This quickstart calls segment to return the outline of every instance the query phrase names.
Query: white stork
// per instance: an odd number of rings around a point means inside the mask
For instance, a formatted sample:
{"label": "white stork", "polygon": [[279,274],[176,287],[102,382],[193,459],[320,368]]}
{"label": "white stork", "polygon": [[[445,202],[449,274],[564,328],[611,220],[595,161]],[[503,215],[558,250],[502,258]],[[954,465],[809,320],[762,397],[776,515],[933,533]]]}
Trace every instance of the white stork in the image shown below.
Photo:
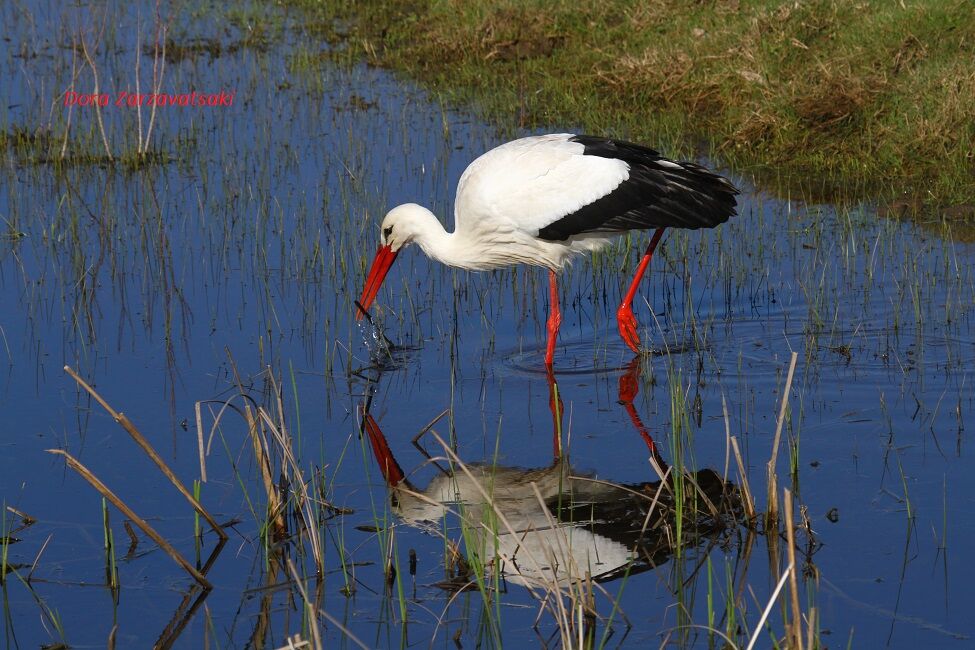
{"label": "white stork", "polygon": [[727,180],[694,163],[669,160],[656,151],[637,144],[588,135],[552,134],[518,139],[492,149],[471,162],[459,180],[455,203],[455,231],[449,234],[431,211],[412,202],[393,208],[383,219],[381,240],[360,298],[357,318],[361,318],[375,298],[390,267],[403,247],[415,242],[431,258],[453,267],[471,270],[489,270],[521,263],[548,268],[550,277],[550,313],[547,323],[546,365],[551,368],[561,317],[558,301],[556,274],[573,256],[609,246],[612,237],[630,230],[656,229],[617,313],[618,330],[628,346],[638,353],[640,342],[631,306],[640,280],[666,227],[694,229],[719,225],[735,214],[737,189]]}

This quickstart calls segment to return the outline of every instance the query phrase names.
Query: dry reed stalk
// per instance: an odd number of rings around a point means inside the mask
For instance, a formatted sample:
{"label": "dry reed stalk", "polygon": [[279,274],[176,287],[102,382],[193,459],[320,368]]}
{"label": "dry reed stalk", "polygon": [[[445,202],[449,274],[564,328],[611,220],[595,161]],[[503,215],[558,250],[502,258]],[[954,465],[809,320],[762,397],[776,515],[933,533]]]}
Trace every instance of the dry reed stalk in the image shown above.
{"label": "dry reed stalk", "polygon": [[[159,94],[161,90],[165,73],[166,35],[168,31],[168,26],[159,24],[160,18],[157,10],[156,21],[156,34],[153,59],[153,94]],[[153,102],[143,148],[143,153],[147,152],[152,133],[158,104]],[[162,47],[160,53],[160,41],[162,41]]]}
{"label": "dry reed stalk", "polygon": [[30,582],[31,577],[38,564],[40,559],[52,538],[53,538],[53,533],[50,533],[46,539],[42,546],[36,555],[34,560],[27,575],[26,580],[28,582]]}
{"label": "dry reed stalk", "polygon": [[585,603],[584,601],[586,630],[584,637],[580,637],[580,648],[586,647],[583,641],[593,636],[595,632],[596,616],[596,606],[593,588],[594,583],[592,579],[590,571],[587,570],[585,576]]}
{"label": "dry reed stalk", "polygon": [[255,461],[260,469],[262,482],[268,499],[268,513],[272,517],[276,536],[283,538],[287,536],[287,528],[284,516],[284,508],[281,497],[271,475],[270,458],[268,453],[266,441],[260,433],[258,420],[255,419],[250,404],[245,404],[244,413],[255,456]]}
{"label": "dry reed stalk", "polygon": [[793,351],[791,355],[790,363],[777,421],[771,456],[768,466],[768,498],[767,519],[772,522],[777,518],[778,508],[778,500],[776,464],[784,420],[789,400],[789,395],[796,365],[798,353]]}
{"label": "dry reed stalk", "polygon": [[768,498],[767,509],[764,517],[766,529],[778,529],[778,525],[779,507],[777,493],[777,477],[774,473],[770,473],[767,479],[767,488]]}
{"label": "dry reed stalk", "polygon": [[[94,86],[93,90],[95,95],[100,95],[100,86],[97,66],[90,54],[84,32],[81,32],[81,43],[84,56],[92,72],[93,76]],[[101,109],[101,103],[96,101],[94,106],[96,115],[96,120],[108,161],[114,161],[105,130]],[[104,30],[104,18],[103,23],[100,29],[99,38]]]}
{"label": "dry reed stalk", "polygon": [[[154,650],[170,650],[175,644],[190,621],[209,595],[209,591],[194,585],[186,593],[178,604],[165,628],[161,631],[157,639],[152,646]],[[202,572],[206,573],[207,569],[205,566]]]}
{"label": "dry reed stalk", "polygon": [[812,649],[816,648],[816,644],[815,631],[817,623],[817,611],[815,607],[811,607],[808,614],[806,647]]}
{"label": "dry reed stalk", "polygon": [[247,644],[248,647],[261,648],[265,647],[265,637],[270,626],[271,612],[271,606],[274,598],[275,588],[278,582],[278,575],[281,568],[280,558],[281,554],[279,549],[273,549],[267,555],[267,569],[264,577],[263,594],[258,605],[255,623]]}
{"label": "dry reed stalk", "polygon": [[[141,28],[141,12],[137,21],[136,29],[137,39],[135,57],[135,77],[136,95],[141,98],[141,72],[140,68],[141,60],[142,39]],[[143,153],[143,126],[141,103],[143,102],[139,101],[136,108],[137,118],[137,132],[138,137],[137,150],[139,154]]]}
{"label": "dry reed stalk", "polygon": [[[284,469],[290,468],[293,479],[289,481],[294,490],[297,503],[296,511],[301,515],[315,562],[317,574],[320,578],[324,573],[324,559],[322,555],[322,546],[317,523],[311,504],[312,500],[308,493],[308,482],[304,480],[300,467],[292,449],[291,440],[283,426],[283,420],[280,427],[275,424],[265,409],[258,407],[257,411],[261,419],[270,430],[279,448],[283,459]],[[279,404],[279,409],[283,409],[283,405]]]}
{"label": "dry reed stalk", "polygon": [[198,571],[168,542],[144,520],[140,517],[103,483],[86,467],[65,451],[60,449],[48,449],[47,452],[64,457],[68,466],[75,471],[98,491],[105,498],[111,502],[157,544],[203,587],[208,590],[212,588],[211,583]]}
{"label": "dry reed stalk", "polygon": [[[297,572],[297,570],[293,562],[290,558],[286,558],[286,562],[288,570],[296,584],[302,597],[308,606],[310,614],[316,613],[320,615],[335,626],[344,635],[346,639],[364,650],[368,650],[369,646],[365,645],[361,640],[337,619],[320,608],[315,608],[310,600]],[[317,627],[317,622],[312,615],[312,630],[317,649],[323,647],[321,641]]]}
{"label": "dry reed stalk", "polygon": [[[68,109],[63,139],[59,157],[62,161],[65,158],[67,149],[72,120],[74,102],[69,105]],[[77,79],[79,73],[77,69],[77,41],[74,35],[72,37],[72,56],[70,89],[74,90]]]}
{"label": "dry reed stalk", "polygon": [[761,616],[746,650],[752,650],[754,647],[761,633],[761,629],[764,625],[770,614],[773,606],[786,582],[793,567],[790,565],[782,575],[779,580]]}
{"label": "dry reed stalk", "polygon": [[792,647],[803,650],[803,637],[801,627],[802,622],[798,591],[795,551],[795,535],[793,517],[793,497],[791,492],[787,487],[784,491],[784,507],[788,548],[788,557],[791,568],[789,581],[790,588],[792,616],[793,620],[790,626],[790,634],[793,643]]}
{"label": "dry reed stalk", "polygon": [[735,436],[731,436],[730,441],[738,469],[739,475],[739,488],[742,493],[746,515],[750,521],[755,521],[756,513],[754,502],[739,446]]}
{"label": "dry reed stalk", "polygon": [[244,401],[243,415],[248,427],[248,434],[251,440],[255,456],[255,461],[260,469],[262,484],[268,499],[268,512],[273,521],[275,536],[282,539],[287,537],[287,526],[284,517],[284,504],[271,475],[271,465],[267,442],[261,434],[259,426],[259,419],[255,419],[250,403],[246,400],[246,393],[234,360],[229,349],[225,349],[233,373],[234,381]]}
{"label": "dry reed stalk", "polygon": [[207,521],[213,530],[224,540],[228,539],[228,535],[210,514],[188,490],[146,439],[123,413],[115,411],[95,390],[70,367],[66,365],[63,370],[68,374],[98,402],[112,417],[116,422],[122,426],[157,466],[160,470],[203,518]]}
{"label": "dry reed stalk", "polygon": [[130,544],[125,555],[125,559],[128,560],[132,558],[138,546],[138,539],[133,530],[130,522],[126,521],[123,521],[123,526],[130,539]]}
{"label": "dry reed stalk", "polygon": [[9,505],[5,507],[7,511],[21,519],[21,526],[19,530],[30,526],[37,522],[37,519],[16,508]]}
{"label": "dry reed stalk", "polygon": [[286,557],[286,564],[293,581],[304,601],[306,610],[309,620],[309,625],[312,635],[312,640],[315,650],[322,650],[323,646],[318,625],[318,621],[316,613],[316,608],[310,599],[295,565],[290,557]]}
{"label": "dry reed stalk", "polygon": [[727,483],[730,455],[730,445],[728,444],[731,438],[730,423],[730,419],[725,396],[722,392],[722,410],[726,436],[726,449],[724,467],[722,478]]}
{"label": "dry reed stalk", "polygon": [[[765,515],[765,542],[768,553],[768,567],[769,575],[777,575],[782,564],[782,559],[780,543],[780,536],[778,515],[772,515],[773,512],[778,513],[779,509],[779,497],[778,492],[774,492],[768,502],[768,511]],[[775,480],[774,473],[771,480]],[[782,617],[785,618],[784,611]]]}
{"label": "dry reed stalk", "polygon": [[207,483],[207,477],[205,459],[204,436],[202,424],[201,401],[195,402],[195,414],[197,427],[198,447],[198,452],[199,456],[201,483]]}
{"label": "dry reed stalk", "polygon": [[419,439],[432,429],[436,424],[441,419],[449,413],[450,409],[445,409],[434,418],[413,437],[412,442],[414,445],[418,444]]}
{"label": "dry reed stalk", "polygon": [[738,555],[742,560],[738,583],[734,598],[734,603],[740,603],[744,601],[745,591],[747,584],[747,575],[751,565],[752,554],[755,547],[758,534],[755,530],[750,528],[747,533]]}
{"label": "dry reed stalk", "polygon": [[295,510],[301,515],[315,562],[318,578],[324,575],[324,559],[322,555],[322,546],[317,523],[312,506],[312,500],[308,492],[308,483],[305,479],[293,450],[293,440],[287,428],[284,416],[285,410],[281,391],[269,366],[267,370],[272,390],[274,394],[279,416],[276,423],[264,407],[257,407],[258,414],[270,430],[279,449],[282,459],[282,471],[287,477],[289,466],[291,475],[289,482],[293,488],[297,485],[297,489],[292,489],[296,499]]}

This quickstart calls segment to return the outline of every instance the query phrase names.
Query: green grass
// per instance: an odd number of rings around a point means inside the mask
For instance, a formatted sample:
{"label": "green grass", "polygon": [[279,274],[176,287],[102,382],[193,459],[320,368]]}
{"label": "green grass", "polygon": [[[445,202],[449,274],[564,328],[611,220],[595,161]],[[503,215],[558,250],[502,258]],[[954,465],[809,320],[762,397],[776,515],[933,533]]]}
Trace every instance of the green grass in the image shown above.
{"label": "green grass", "polygon": [[[547,0],[464,2],[457,0],[419,0],[408,2],[291,0],[308,10],[309,48],[323,58],[375,64],[410,74],[449,102],[473,102],[486,117],[509,129],[515,126],[582,130],[656,143],[664,151],[681,157],[699,153],[701,140],[711,143],[705,152],[756,178],[757,184],[785,195],[827,200],[910,197],[913,205],[944,206],[975,201],[975,168],[970,145],[975,138],[975,114],[969,108],[975,92],[975,15],[968,0],[887,2],[741,0],[689,3],[660,0],[642,3]],[[955,220],[971,218],[968,211],[955,209],[947,214]]]}

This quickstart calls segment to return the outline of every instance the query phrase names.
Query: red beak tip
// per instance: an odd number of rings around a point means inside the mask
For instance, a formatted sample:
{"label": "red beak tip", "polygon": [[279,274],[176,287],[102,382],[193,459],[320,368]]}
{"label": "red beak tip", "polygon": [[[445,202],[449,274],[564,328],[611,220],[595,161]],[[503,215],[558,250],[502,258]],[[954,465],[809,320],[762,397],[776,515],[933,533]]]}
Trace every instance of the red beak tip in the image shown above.
{"label": "red beak tip", "polygon": [[369,270],[357,310],[356,319],[361,320],[364,316],[364,312],[370,307],[378,292],[387,273],[395,260],[397,253],[388,246],[380,246]]}

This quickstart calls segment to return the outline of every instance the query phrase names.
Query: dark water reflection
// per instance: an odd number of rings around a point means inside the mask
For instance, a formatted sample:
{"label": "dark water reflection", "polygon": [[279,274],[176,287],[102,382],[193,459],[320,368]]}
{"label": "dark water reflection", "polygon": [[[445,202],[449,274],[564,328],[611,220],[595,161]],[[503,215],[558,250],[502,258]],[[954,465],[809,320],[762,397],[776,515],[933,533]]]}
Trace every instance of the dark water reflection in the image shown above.
{"label": "dark water reflection", "polygon": [[[494,599],[477,590],[445,595],[445,537],[400,526],[359,414],[363,402],[415,486],[448,485],[408,439],[446,409],[435,429],[469,468],[529,468],[598,502],[593,475],[625,487],[620,532],[582,526],[578,533],[645,547],[642,575],[605,583],[596,603],[602,627],[616,599],[633,628],[616,620],[611,644],[656,646],[666,637],[685,646],[708,645],[709,606],[735,594],[741,611],[714,611],[714,626],[747,640],[785,565],[776,536],[750,537],[723,516],[695,518],[666,562],[633,514],[664,484],[649,463],[702,487],[747,478],[760,510],[790,352],[800,354],[777,462],[780,484],[791,489],[815,539],[796,542],[809,577],[799,586],[831,645],[874,647],[964,647],[975,633],[967,605],[975,593],[963,546],[975,533],[975,473],[970,472],[975,249],[953,240],[951,227],[879,220],[870,205],[845,209],[772,199],[755,191],[743,197],[742,215],[714,232],[667,234],[635,309],[659,351],[633,365],[611,319],[640,241],[569,269],[563,289],[564,318],[556,368],[559,391],[538,367],[544,339],[545,277],[528,269],[477,275],[443,270],[416,253],[402,255],[373,311],[393,349],[377,384],[372,330],[355,324],[353,304],[376,243],[378,221],[389,205],[418,200],[449,216],[455,182],[474,155],[510,138],[375,68],[334,68],[299,18],[265,6],[167,16],[173,42],[223,41],[220,53],[191,55],[167,63],[167,91],[235,89],[239,102],[222,110],[158,112],[150,144],[164,155],[143,166],[106,162],[95,115],[76,108],[71,119],[71,164],[50,164],[45,146],[59,152],[68,117],[55,100],[71,84],[74,44],[86,33],[108,90],[132,87],[137,42],[154,38],[154,9],[142,3],[108,3],[111,29],[94,30],[104,6],[39,2],[0,4],[0,77],[5,95],[0,130],[27,144],[0,149],[0,486],[7,543],[2,623],[7,646],[104,645],[114,631],[117,647],[145,647],[169,639],[177,647],[281,647],[287,634],[309,634],[299,581],[316,608],[328,644],[355,636],[371,648],[459,638],[462,643],[536,644],[537,602],[520,586]],[[232,535],[206,575],[215,590],[203,595],[173,561],[139,532],[133,554],[122,516],[109,508],[120,587],[107,586],[102,498],[46,449],[62,448],[76,456],[194,564],[204,564],[218,539],[204,527],[199,539],[193,511],[109,415],[61,370],[68,363],[139,427],[187,486],[202,478],[198,434],[202,430],[206,476],[199,498]],[[138,118],[130,111],[106,107],[103,116],[109,146],[119,156],[137,144]],[[263,466],[284,498],[284,529],[269,532]],[[261,411],[268,459],[258,460],[247,418]],[[555,519],[589,520],[574,498],[544,510]],[[384,567],[390,557],[400,566],[395,590],[386,591]],[[317,530],[324,570],[317,575],[308,529]],[[728,448],[729,433],[741,444],[745,478]],[[411,548],[418,561],[414,598],[407,568]],[[152,78],[152,57],[141,56],[142,82]],[[91,86],[91,73],[76,61],[79,86]],[[659,510],[670,529],[674,501]],[[37,522],[18,531],[20,512]],[[770,621],[781,631],[780,607]]]}
{"label": "dark water reflection", "polygon": [[[450,463],[455,469],[438,474],[422,490],[412,484],[399,466],[380,427],[368,413],[364,424],[377,460],[389,487],[393,512],[405,523],[423,530],[438,531],[444,527],[438,521],[452,514],[460,517],[462,527],[469,529],[467,554],[495,567],[507,582],[539,588],[557,589],[588,578],[598,581],[612,580],[658,567],[678,552],[676,545],[687,547],[720,543],[720,538],[733,534],[743,513],[737,491],[711,468],[677,478],[666,470],[662,480],[623,484],[574,471],[565,455],[558,455],[550,466],[532,469],[494,465]],[[477,583],[469,568],[451,585],[458,588],[474,587]],[[676,533],[678,510],[682,519],[682,538]],[[455,458],[447,448],[448,460]]]}

